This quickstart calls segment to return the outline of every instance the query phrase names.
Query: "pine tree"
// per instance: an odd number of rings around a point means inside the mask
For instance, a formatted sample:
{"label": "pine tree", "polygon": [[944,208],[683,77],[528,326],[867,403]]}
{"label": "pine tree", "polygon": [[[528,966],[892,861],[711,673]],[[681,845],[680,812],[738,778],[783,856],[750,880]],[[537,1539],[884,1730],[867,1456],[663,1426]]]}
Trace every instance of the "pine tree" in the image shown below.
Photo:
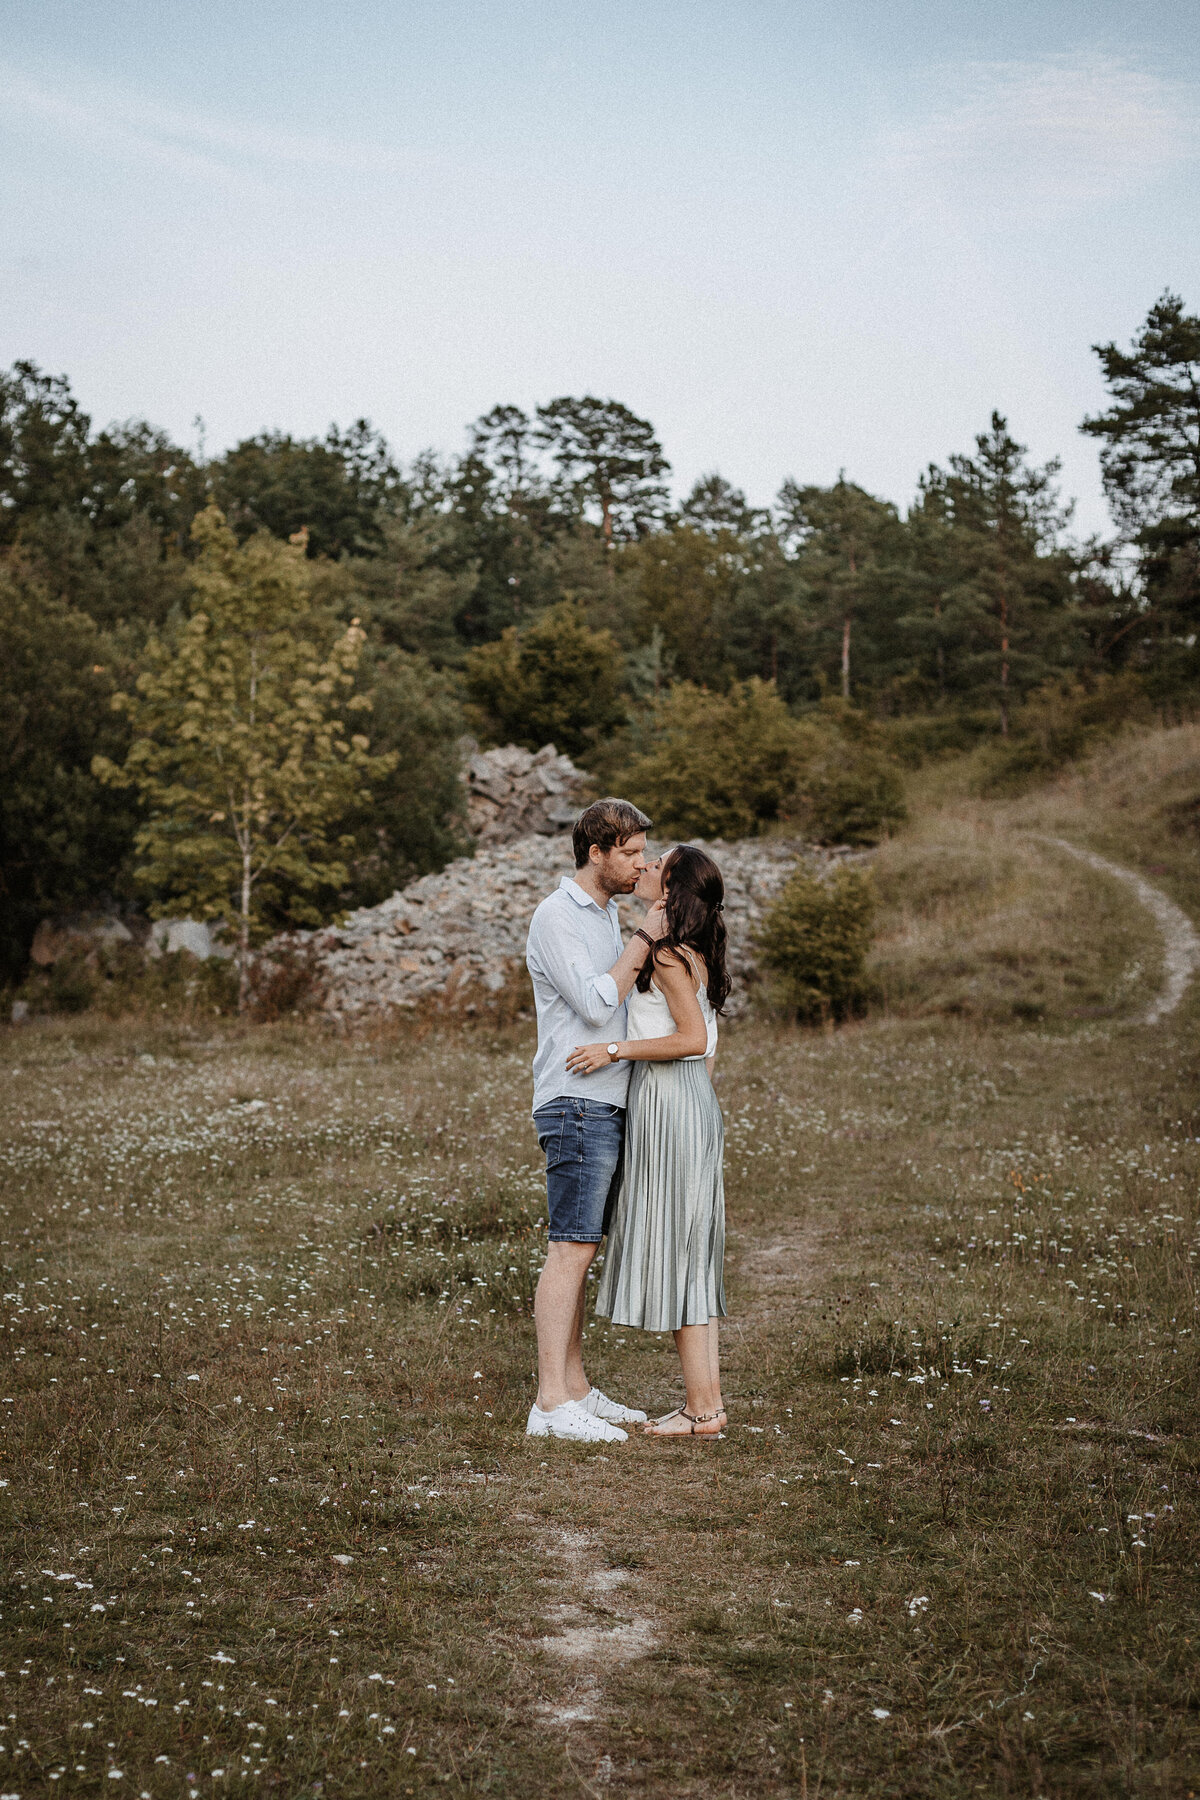
{"label": "pine tree", "polygon": [[836,641],[838,681],[843,700],[852,698],[855,630],[866,626],[868,655],[860,659],[869,671],[883,644],[870,642],[887,636],[878,613],[895,585],[894,567],[900,560],[902,531],[895,508],[841,476],[832,487],[800,486],[790,479],[784,483],[778,498],[779,534],[794,552],[797,568],[808,591],[808,609],[819,661],[826,662],[830,637]]}
{"label": "pine tree", "polygon": [[1129,352],[1111,343],[1094,346],[1114,403],[1107,412],[1085,420],[1080,430],[1102,441],[1101,464],[1107,497],[1120,532],[1140,553],[1144,605],[1123,628],[1158,624],[1161,639],[1193,642],[1200,617],[1200,316],[1186,314],[1182,298],[1167,292],[1152,307]]}
{"label": "pine tree", "polygon": [[617,401],[585,396],[559,398],[537,408],[537,442],[550,453],[557,467],[560,483],[581,505],[594,504],[600,515],[600,525],[607,543],[617,536],[639,536],[667,512],[668,494],[662,478],[671,470],[651,424]]}
{"label": "pine tree", "polygon": [[1070,565],[1058,542],[1071,510],[1060,503],[1054,481],[1060,465],[1056,459],[1039,469],[1025,462],[1026,450],[1010,436],[1005,418],[993,412],[989,430],[976,438],[976,456],[952,455],[946,472],[932,466],[923,479],[921,505],[943,526],[940,543],[946,563],[937,591],[947,616],[946,633],[956,640],[955,677],[961,690],[992,693],[999,708],[1001,735],[1008,735],[1013,704],[1057,668],[1072,665],[1082,641],[1071,602]]}

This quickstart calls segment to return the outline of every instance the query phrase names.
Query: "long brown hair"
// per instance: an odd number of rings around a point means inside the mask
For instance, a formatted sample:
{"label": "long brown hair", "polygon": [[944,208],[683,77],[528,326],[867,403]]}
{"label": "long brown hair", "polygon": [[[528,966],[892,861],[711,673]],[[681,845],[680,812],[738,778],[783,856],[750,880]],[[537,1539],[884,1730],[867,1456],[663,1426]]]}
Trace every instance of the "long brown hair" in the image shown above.
{"label": "long brown hair", "polygon": [[715,1013],[721,1013],[732,987],[726,968],[726,931],[723,918],[724,884],[718,866],[706,852],[692,845],[680,845],[670,853],[662,869],[666,930],[640,969],[636,984],[639,991],[647,991],[655,963],[664,952],[691,948],[703,958],[707,972],[707,995]]}

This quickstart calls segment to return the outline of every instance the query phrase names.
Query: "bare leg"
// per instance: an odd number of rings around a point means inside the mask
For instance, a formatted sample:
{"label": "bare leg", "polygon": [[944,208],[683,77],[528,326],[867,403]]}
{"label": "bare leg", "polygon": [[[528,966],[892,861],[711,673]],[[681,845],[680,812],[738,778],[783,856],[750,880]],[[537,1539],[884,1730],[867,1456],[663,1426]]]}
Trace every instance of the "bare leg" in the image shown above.
{"label": "bare leg", "polygon": [[710,1380],[714,1398],[714,1406],[719,1413],[724,1414],[719,1367],[719,1319],[713,1316],[707,1324]]}
{"label": "bare leg", "polygon": [[[590,1391],[591,1383],[584,1370],[582,1355],[582,1340],[586,1314],[586,1269],[581,1283],[571,1339],[568,1348],[566,1364],[566,1386],[570,1398],[577,1400],[584,1399]],[[594,1251],[599,1246],[585,1246]]]}
{"label": "bare leg", "polygon": [[538,1344],[539,1378],[538,1406],[549,1412],[570,1398],[584,1398],[590,1387],[583,1370],[581,1346],[587,1272],[600,1246],[592,1243],[551,1242],[538,1284],[534,1312]]}
{"label": "bare leg", "polygon": [[[682,1365],[686,1391],[685,1407],[689,1415],[707,1421],[698,1428],[697,1435],[714,1435],[720,1426],[714,1417],[710,1422],[707,1416],[716,1414],[719,1390],[713,1382],[710,1342],[711,1323],[702,1325],[684,1326],[673,1332]],[[692,1430],[691,1422],[675,1413],[661,1426],[649,1425],[646,1429],[650,1435],[689,1435]]]}

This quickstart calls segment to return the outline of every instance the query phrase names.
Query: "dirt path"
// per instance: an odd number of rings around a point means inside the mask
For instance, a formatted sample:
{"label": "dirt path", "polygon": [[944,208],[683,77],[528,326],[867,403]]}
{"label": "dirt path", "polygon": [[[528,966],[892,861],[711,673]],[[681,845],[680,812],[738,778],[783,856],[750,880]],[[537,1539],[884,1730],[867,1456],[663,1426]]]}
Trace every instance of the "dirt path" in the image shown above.
{"label": "dirt path", "polygon": [[1138,1022],[1152,1025],[1174,1011],[1182,1000],[1195,970],[1200,964],[1200,938],[1188,916],[1159,889],[1135,872],[1060,837],[1044,837],[1042,841],[1049,843],[1083,861],[1100,873],[1121,881],[1132,890],[1138,900],[1154,917],[1162,936],[1164,955],[1164,982],[1161,990]]}
{"label": "dirt path", "polygon": [[602,1716],[605,1678],[616,1668],[649,1652],[658,1640],[652,1620],[629,1605],[631,1595],[618,1593],[633,1582],[629,1571],[605,1566],[595,1535],[578,1529],[560,1531],[544,1543],[547,1573],[561,1584],[563,1598],[547,1612],[558,1630],[540,1641],[544,1652],[568,1665],[572,1678],[568,1693],[559,1700],[543,1702],[538,1710],[546,1723],[568,1728],[576,1724],[592,1722]]}
{"label": "dirt path", "polygon": [[[542,1701],[536,1710],[546,1724],[566,1729],[603,1719],[606,1680],[615,1670],[655,1649],[662,1631],[648,1606],[648,1591],[627,1570],[606,1566],[597,1535],[577,1529],[556,1529],[542,1539],[546,1576],[558,1589],[558,1597],[545,1613],[555,1630],[540,1640],[540,1647],[568,1678],[559,1695]],[[825,1223],[793,1223],[782,1235],[747,1242],[741,1263],[739,1287],[744,1301],[742,1316],[728,1327],[727,1349],[736,1355],[754,1338],[756,1326],[768,1312],[798,1308],[812,1291],[820,1272],[828,1262],[834,1232]]]}

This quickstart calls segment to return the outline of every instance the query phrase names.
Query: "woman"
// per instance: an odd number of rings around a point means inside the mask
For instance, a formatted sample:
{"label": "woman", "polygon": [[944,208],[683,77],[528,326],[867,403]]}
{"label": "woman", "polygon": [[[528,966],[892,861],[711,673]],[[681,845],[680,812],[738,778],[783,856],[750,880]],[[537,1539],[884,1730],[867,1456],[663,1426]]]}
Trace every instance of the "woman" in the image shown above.
{"label": "woman", "polygon": [[[726,1314],[723,1287],[724,1221],[723,1120],[711,1081],[719,1015],[731,989],[726,969],[722,878],[714,861],[701,850],[685,844],[646,869],[635,890],[642,900],[664,903],[666,931],[653,945],[628,1002],[627,1039],[615,1046],[615,1058],[634,1062],[628,1097],[622,1183],[595,1309],[616,1324],[674,1333],[686,1387],[685,1404],[644,1427],[649,1436],[718,1435],[726,1423],[719,1378],[718,1320]],[[577,1073],[592,1072],[613,1059],[611,1045],[577,1046],[566,1066]]]}

